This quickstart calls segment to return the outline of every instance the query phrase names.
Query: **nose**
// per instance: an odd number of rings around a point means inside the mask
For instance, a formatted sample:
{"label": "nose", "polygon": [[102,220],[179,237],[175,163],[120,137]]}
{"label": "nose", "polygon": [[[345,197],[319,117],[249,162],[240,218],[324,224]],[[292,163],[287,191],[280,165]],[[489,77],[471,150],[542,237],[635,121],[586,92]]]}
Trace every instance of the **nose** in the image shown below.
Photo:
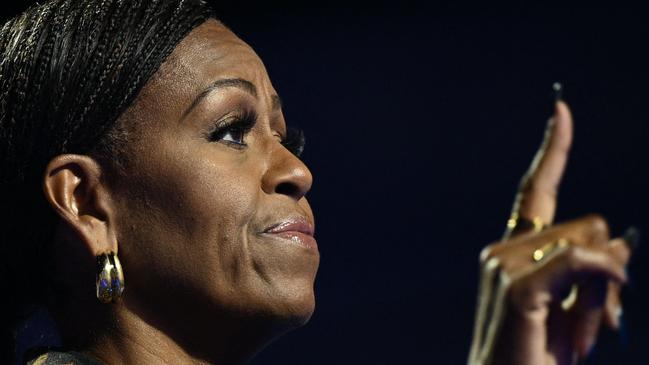
{"label": "nose", "polygon": [[311,188],[313,180],[312,174],[305,164],[298,158],[285,148],[280,146],[270,153],[270,164],[262,179],[262,188],[268,195],[273,193],[285,195],[290,197],[297,201],[304,197]]}

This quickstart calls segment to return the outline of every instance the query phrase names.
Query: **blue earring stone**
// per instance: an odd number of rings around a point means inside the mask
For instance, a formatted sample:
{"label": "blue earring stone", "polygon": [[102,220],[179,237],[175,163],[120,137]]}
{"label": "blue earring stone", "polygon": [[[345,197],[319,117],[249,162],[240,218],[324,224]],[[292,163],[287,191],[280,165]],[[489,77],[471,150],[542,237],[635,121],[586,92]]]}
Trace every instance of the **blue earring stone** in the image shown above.
{"label": "blue earring stone", "polygon": [[113,253],[109,253],[105,254],[102,254],[97,257],[97,267],[96,290],[97,299],[104,303],[115,302],[121,295],[124,289],[123,275],[121,265],[117,256]]}

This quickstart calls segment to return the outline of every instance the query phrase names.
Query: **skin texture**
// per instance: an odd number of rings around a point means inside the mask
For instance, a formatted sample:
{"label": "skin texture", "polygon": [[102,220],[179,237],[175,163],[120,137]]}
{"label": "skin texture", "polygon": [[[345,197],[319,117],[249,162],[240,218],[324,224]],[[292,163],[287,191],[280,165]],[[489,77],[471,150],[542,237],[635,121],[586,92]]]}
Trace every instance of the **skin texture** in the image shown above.
{"label": "skin texture", "polygon": [[[308,321],[315,307],[313,285],[319,262],[318,250],[262,231],[285,220],[296,219],[313,224],[313,215],[305,196],[313,181],[308,168],[279,142],[286,133],[286,125],[273,88],[263,64],[251,48],[220,23],[209,19],[182,40],[121,119],[128,133],[123,172],[110,180],[101,165],[88,156],[64,155],[53,159],[45,173],[44,188],[47,198],[62,219],[57,240],[61,275],[61,291],[67,295],[53,310],[61,326],[66,343],[79,347],[107,363],[243,363],[277,336]],[[118,251],[125,272],[126,290],[120,303],[104,306],[88,299],[94,289],[94,256],[107,251]],[[229,120],[251,110],[257,115],[257,122],[244,138],[245,146],[236,145],[236,132],[213,142],[208,138],[216,122]],[[255,91],[230,84],[212,91],[195,104],[195,99],[212,83],[221,79],[243,79],[254,85]]]}
{"label": "skin texture", "polygon": [[[606,221],[602,216],[593,215],[560,224],[552,225],[557,204],[557,195],[561,178],[565,169],[572,140],[572,116],[566,104],[558,101],[555,114],[548,125],[544,142],[522,182],[513,210],[530,221],[538,217],[548,228],[540,232],[520,230],[486,247],[481,254],[482,275],[477,318],[469,364],[522,364],[537,365],[574,364],[581,358],[586,357],[596,340],[598,331],[602,322],[613,329],[618,329],[621,310],[619,287],[627,281],[625,270],[631,251],[622,239],[611,239]],[[536,262],[531,258],[536,250],[564,238],[570,242],[569,246],[552,250],[543,260]],[[560,305],[574,285],[578,287],[577,298],[573,305],[564,309]]]}
{"label": "skin texture", "polygon": [[[68,347],[81,349],[108,364],[187,363],[243,364],[275,337],[306,322],[314,310],[313,282],[320,259],[317,250],[261,232],[287,219],[301,218],[313,224],[313,214],[304,196],[311,187],[312,177],[306,166],[279,143],[286,128],[264,65],[250,48],[217,21],[209,21],[192,31],[178,46],[121,119],[128,134],[123,172],[112,178],[98,162],[88,156],[66,155],[53,158],[44,175],[44,193],[62,220],[52,250],[55,287],[52,309]],[[617,286],[625,282],[624,267],[630,255],[622,240],[610,240],[606,221],[597,215],[553,226],[539,233],[521,231],[487,247],[482,254],[483,276],[490,279],[482,289],[487,316],[479,318],[477,327],[495,328],[488,341],[476,330],[470,364],[572,364],[593,345],[602,319],[615,328],[619,301]],[[516,210],[526,219],[537,217],[552,225],[558,188],[572,138],[572,120],[567,106],[559,101],[547,140],[522,185]],[[118,251],[125,272],[126,290],[122,300],[114,305],[100,305],[94,297],[94,256],[107,251]],[[207,138],[215,123],[252,110],[258,115],[258,121],[244,139],[246,147]],[[256,88],[255,94],[231,85],[211,92],[192,108],[195,98],[217,79],[245,79]],[[531,259],[533,251],[560,238],[568,238],[572,244],[537,264]],[[574,283],[580,287],[577,302],[568,312],[557,308],[565,293]]]}

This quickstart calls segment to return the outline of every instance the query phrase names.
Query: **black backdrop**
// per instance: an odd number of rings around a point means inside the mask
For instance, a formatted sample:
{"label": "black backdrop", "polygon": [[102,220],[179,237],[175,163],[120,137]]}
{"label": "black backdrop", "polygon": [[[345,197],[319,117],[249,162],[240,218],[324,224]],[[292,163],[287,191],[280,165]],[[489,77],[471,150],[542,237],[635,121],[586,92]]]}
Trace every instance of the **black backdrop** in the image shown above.
{"label": "black backdrop", "polygon": [[[317,311],[308,325],[277,340],[252,361],[256,364],[393,364],[416,363],[460,364],[465,362],[471,334],[477,278],[477,256],[482,246],[501,236],[518,180],[539,145],[546,120],[552,111],[551,83],[561,81],[575,117],[575,142],[570,164],[561,190],[558,221],[597,211],[608,218],[613,232],[618,235],[631,223],[649,233],[649,110],[649,23],[640,7],[585,7],[573,5],[507,6],[461,3],[375,2],[371,5],[334,2],[297,5],[282,1],[262,4],[215,3],[223,20],[261,55],[284,102],[287,122],[304,128],[308,142],[304,157],[316,178],[310,198],[315,211],[322,262],[316,285]],[[631,269],[632,283],[625,293],[626,303],[622,335],[605,332],[589,364],[644,364],[649,338],[649,295],[648,248],[640,247]]]}

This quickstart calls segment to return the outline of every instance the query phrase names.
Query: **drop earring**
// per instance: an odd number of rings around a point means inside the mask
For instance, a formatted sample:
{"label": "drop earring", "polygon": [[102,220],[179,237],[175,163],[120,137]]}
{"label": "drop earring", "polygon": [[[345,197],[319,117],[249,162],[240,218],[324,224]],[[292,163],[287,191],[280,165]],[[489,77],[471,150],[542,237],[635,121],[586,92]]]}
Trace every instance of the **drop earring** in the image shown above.
{"label": "drop earring", "polygon": [[124,289],[124,277],[121,264],[116,254],[112,252],[97,255],[96,296],[100,302],[107,303],[116,302],[118,298],[120,298]]}

